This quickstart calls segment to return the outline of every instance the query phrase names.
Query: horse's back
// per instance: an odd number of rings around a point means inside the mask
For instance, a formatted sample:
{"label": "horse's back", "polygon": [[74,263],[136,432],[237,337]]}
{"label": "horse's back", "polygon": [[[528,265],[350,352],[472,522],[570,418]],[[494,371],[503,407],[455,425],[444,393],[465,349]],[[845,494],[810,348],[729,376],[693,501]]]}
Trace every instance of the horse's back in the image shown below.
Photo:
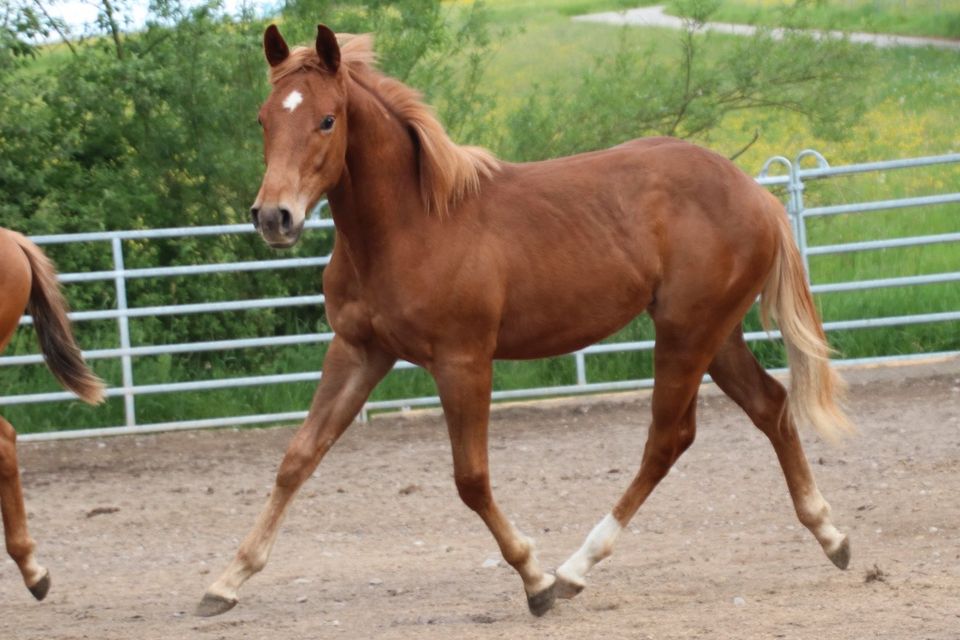
{"label": "horse's back", "polygon": [[609,149],[535,163],[505,165],[502,175],[494,179],[484,195],[487,225],[507,243],[524,245],[525,250],[577,251],[602,259],[602,254],[623,253],[640,262],[664,257],[664,252],[680,249],[695,250],[701,244],[706,254],[712,240],[718,252],[750,252],[750,245],[766,243],[774,234],[776,228],[770,194],[724,156],[673,137],[639,138]]}
{"label": "horse's back", "polygon": [[[680,139],[668,137],[652,137],[635,139],[607,149],[531,163],[517,164],[504,163],[503,173],[492,180],[484,197],[491,194],[497,199],[504,192],[509,202],[534,205],[528,210],[533,216],[538,213],[538,204],[549,207],[555,204],[571,218],[579,215],[579,205],[593,206],[598,210],[614,215],[635,209],[636,204],[658,194],[667,195],[675,204],[698,203],[705,214],[728,214],[728,210],[735,209],[750,217],[766,207],[764,189],[728,159],[708,149]],[[515,215],[509,207],[504,215]]]}
{"label": "horse's back", "polygon": [[637,139],[584,159],[601,188],[610,194],[604,197],[613,214],[638,226],[654,230],[658,240],[657,249],[665,271],[671,270],[669,263],[679,256],[684,261],[699,260],[704,265],[736,259],[743,260],[771,258],[778,227],[775,215],[782,215],[782,208],[769,192],[727,158],[703,147],[676,138],[659,137]]}

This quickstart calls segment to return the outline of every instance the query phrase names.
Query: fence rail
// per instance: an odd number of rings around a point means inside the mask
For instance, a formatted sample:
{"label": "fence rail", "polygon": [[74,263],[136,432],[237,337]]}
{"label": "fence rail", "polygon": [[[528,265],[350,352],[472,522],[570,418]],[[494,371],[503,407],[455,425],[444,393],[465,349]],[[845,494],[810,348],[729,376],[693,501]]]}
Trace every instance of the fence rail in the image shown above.
{"label": "fence rail", "polygon": [[[23,440],[83,437],[237,425],[287,422],[301,419],[307,412],[303,411],[220,417],[148,424],[137,423],[136,400],[139,396],[319,380],[320,373],[313,371],[136,385],[133,362],[138,357],[228,350],[329,343],[334,334],[327,332],[155,345],[133,345],[128,322],[136,318],[231,312],[297,306],[320,306],[325,302],[322,293],[303,296],[133,307],[127,304],[126,285],[129,280],[302,268],[321,269],[329,263],[330,256],[125,269],[124,241],[253,233],[250,224],[34,236],[30,239],[41,245],[77,243],[110,243],[113,269],[61,274],[62,283],[114,282],[117,307],[70,313],[71,321],[116,320],[119,338],[118,347],[85,351],[84,356],[91,360],[115,359],[121,363],[122,385],[108,389],[108,397],[123,397],[125,424],[115,427],[56,431],[22,435]],[[955,154],[833,167],[816,151],[804,150],[792,161],[779,155],[766,161],[757,180],[762,186],[786,188],[786,205],[808,273],[810,257],[959,242],[960,232],[808,246],[807,219],[960,203],[960,193],[955,192],[866,202],[804,207],[805,183],[860,173],[960,164],[960,154]],[[587,375],[586,358],[603,354],[652,350],[653,340],[636,341],[596,344],[570,354],[575,366],[575,379],[569,384],[535,388],[493,391],[493,400],[502,400],[652,387],[652,379],[592,383]],[[960,271],[842,282],[812,284],[813,292],[820,294],[894,287],[908,287],[960,281]],[[824,322],[827,332],[928,323],[956,323],[960,318],[959,310]],[[72,394],[56,392],[0,396],[0,406],[70,401]],[[367,402],[363,412],[439,404],[437,396]],[[43,362],[39,353],[0,357],[0,366],[24,366]],[[748,342],[778,339],[779,332],[746,332]],[[306,223],[307,229],[331,229],[332,220],[313,218]],[[903,359],[910,356],[887,354],[857,362]],[[399,362],[396,369],[412,369],[411,363]],[[786,173],[770,175],[776,167]],[[20,323],[29,324],[33,320],[26,316]],[[816,166],[804,169],[811,160]]]}

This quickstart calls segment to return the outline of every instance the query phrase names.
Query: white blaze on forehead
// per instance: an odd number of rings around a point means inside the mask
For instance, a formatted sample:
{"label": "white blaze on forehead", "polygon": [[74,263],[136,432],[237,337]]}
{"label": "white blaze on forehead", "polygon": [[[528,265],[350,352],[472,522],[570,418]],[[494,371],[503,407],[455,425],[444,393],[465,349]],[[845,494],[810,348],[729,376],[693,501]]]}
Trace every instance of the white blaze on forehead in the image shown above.
{"label": "white blaze on forehead", "polygon": [[284,100],[282,104],[285,109],[292,113],[303,101],[303,95],[297,90],[292,90]]}

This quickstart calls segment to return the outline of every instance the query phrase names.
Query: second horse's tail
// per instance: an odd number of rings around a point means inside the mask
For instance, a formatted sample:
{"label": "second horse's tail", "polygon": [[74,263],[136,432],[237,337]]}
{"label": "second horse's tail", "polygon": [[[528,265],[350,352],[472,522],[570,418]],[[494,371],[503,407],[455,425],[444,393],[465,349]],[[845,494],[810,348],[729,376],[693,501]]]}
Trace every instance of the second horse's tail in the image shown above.
{"label": "second horse's tail", "polygon": [[777,207],[779,247],[775,263],[762,292],[761,301],[761,316],[764,326],[769,328],[771,316],[780,328],[787,351],[790,374],[789,408],[796,423],[810,423],[824,438],[834,441],[854,431],[854,427],[837,403],[836,397],[842,394],[845,388],[843,381],[830,366],[829,357],[831,352],[822,327],[820,318],[807,283],[802,259],[794,241],[789,221],[779,202],[771,196]]}
{"label": "second horse's tail", "polygon": [[17,243],[23,251],[31,266],[33,281],[27,309],[31,316],[47,366],[64,387],[73,392],[84,401],[91,404],[103,402],[105,398],[105,384],[87,366],[75,341],[67,314],[67,306],[57,282],[55,269],[49,259],[38,247],[21,235],[14,234]]}

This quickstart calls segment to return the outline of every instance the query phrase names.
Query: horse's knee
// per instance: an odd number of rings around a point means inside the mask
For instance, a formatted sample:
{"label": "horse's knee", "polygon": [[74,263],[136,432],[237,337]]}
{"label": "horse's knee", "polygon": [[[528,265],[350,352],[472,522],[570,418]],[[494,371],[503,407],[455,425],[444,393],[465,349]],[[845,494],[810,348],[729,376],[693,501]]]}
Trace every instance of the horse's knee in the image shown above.
{"label": "horse's knee", "polygon": [[657,428],[652,428],[644,453],[644,462],[649,465],[653,465],[662,469],[664,473],[694,442],[696,433],[695,424],[682,423],[669,429]]}
{"label": "horse's knee", "polygon": [[311,464],[313,457],[312,453],[306,450],[302,447],[293,447],[288,450],[283,459],[279,468],[276,479],[276,484],[279,488],[296,490],[305,480],[308,473],[311,469]]}
{"label": "horse's knee", "polygon": [[480,511],[486,508],[490,504],[491,498],[488,473],[480,471],[470,473],[456,474],[455,481],[459,496],[466,506],[475,511]]}

